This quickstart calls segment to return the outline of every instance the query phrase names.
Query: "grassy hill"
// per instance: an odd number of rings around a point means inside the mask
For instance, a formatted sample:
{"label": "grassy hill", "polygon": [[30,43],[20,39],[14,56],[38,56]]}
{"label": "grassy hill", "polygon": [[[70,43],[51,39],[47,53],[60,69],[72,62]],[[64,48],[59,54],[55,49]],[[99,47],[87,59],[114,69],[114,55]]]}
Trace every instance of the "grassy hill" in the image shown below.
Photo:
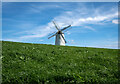
{"label": "grassy hill", "polygon": [[72,83],[73,84],[82,82],[87,84],[92,83],[98,84],[101,83],[117,84],[118,82],[118,56],[118,50],[116,49],[111,49],[95,48],[79,47],[63,46],[47,45],[39,44],[21,43],[15,42],[11,42],[3,41],[2,44],[2,58],[1,56],[2,62],[2,83],[5,84],[12,84],[10,83],[19,84],[41,84],[45,83],[47,84],[64,83],[68,84]]}

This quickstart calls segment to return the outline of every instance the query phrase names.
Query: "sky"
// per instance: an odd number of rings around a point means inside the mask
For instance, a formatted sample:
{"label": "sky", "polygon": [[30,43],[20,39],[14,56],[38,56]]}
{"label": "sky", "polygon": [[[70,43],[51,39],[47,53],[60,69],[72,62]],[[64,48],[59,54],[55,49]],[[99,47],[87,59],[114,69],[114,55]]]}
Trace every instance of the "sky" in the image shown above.
{"label": "sky", "polygon": [[3,2],[2,5],[2,40],[7,41],[21,42],[28,43],[50,44],[54,45],[55,43],[55,37],[48,39],[51,33],[56,32],[58,32],[57,31],[52,21],[55,21],[59,26],[62,30],[65,26],[71,25],[73,26],[69,28],[65,31],[64,32],[66,41],[67,41],[66,45],[69,46],[88,47],[107,48],[117,49],[118,47],[118,3],[116,2]]}

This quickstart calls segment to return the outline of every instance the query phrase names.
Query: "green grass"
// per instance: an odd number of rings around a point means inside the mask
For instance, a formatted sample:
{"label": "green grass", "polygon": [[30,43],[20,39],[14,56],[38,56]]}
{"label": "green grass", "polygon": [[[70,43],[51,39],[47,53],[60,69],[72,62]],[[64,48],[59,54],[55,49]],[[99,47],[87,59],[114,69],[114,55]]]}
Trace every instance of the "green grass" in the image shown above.
{"label": "green grass", "polygon": [[58,84],[64,83],[68,84],[73,83],[71,84],[80,83],[84,83],[88,84],[93,83],[97,84],[102,83],[117,84],[119,75],[118,70],[118,50],[116,49],[112,49],[94,48],[80,47],[62,46],[48,45],[40,44],[20,43],[3,41],[2,44],[2,58],[1,56],[2,62],[2,83],[5,84],[12,84],[10,83],[19,84],[41,84],[45,83],[47,84],[51,84],[60,83]]}

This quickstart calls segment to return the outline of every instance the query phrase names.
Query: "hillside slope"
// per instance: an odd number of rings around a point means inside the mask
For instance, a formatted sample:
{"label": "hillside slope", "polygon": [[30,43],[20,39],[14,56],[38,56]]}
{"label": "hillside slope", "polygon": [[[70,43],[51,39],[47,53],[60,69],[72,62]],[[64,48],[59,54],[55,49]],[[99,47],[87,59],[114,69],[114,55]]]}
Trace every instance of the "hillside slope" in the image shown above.
{"label": "hillside slope", "polygon": [[115,84],[119,81],[117,80],[118,78],[118,50],[112,49],[92,48],[79,47],[61,46],[48,45],[38,44],[23,43],[11,42],[3,41],[2,44],[3,51],[2,52],[2,83],[5,84],[9,84],[13,83],[20,84],[30,83],[28,84],[48,83],[46,84],[53,83],[79,83],[83,82],[86,83],[111,83]]}

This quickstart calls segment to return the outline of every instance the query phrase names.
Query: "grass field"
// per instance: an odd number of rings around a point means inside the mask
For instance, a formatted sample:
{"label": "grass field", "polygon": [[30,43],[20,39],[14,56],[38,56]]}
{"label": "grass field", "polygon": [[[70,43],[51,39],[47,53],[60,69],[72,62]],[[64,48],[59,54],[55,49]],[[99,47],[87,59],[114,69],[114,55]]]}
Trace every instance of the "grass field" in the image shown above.
{"label": "grass field", "polygon": [[40,44],[20,43],[3,41],[2,44],[2,56],[0,59],[2,59],[2,83],[5,84],[45,84],[59,84],[63,83],[68,84],[76,84],[80,83],[91,84],[89,83],[97,84],[101,83],[101,84],[105,83],[106,84],[118,84],[118,79],[119,75],[118,70],[118,50],[116,49],[112,49],[94,48],[80,47],[62,46],[48,45]]}

